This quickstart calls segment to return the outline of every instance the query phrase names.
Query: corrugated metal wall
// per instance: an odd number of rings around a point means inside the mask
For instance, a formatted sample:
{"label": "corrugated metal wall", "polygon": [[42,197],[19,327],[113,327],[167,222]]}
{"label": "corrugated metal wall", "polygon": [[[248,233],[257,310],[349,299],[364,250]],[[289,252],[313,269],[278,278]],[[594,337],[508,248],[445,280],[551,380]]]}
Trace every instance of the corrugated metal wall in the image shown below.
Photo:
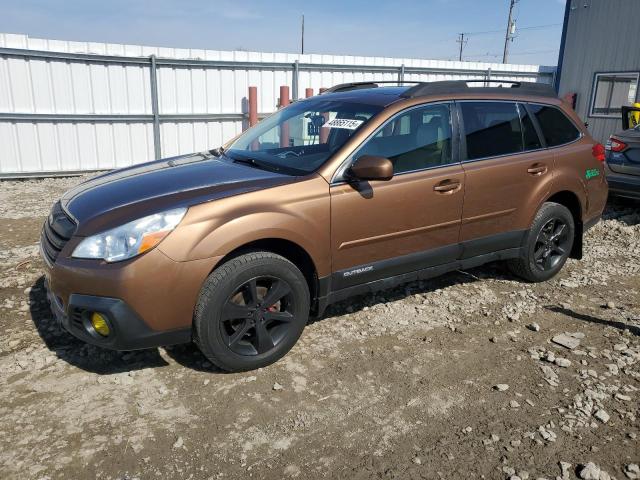
{"label": "corrugated metal wall", "polygon": [[23,35],[0,34],[0,177],[109,169],[147,161],[159,156],[169,156],[216,147],[241,131],[246,120],[248,86],[258,86],[258,108],[261,113],[270,113],[276,110],[280,85],[288,85],[302,97],[305,88],[311,87],[315,90],[344,82],[364,80],[433,80],[483,78],[551,82],[555,69],[541,66],[389,58],[197,50],[33,39]]}
{"label": "corrugated metal wall", "polygon": [[576,111],[580,117],[589,123],[589,130],[596,139],[603,142],[613,133],[621,129],[621,120],[617,118],[609,118],[593,117],[589,115],[595,73],[612,72],[640,72],[640,0],[568,0],[569,13],[559,89],[560,96],[569,93],[577,93]]}

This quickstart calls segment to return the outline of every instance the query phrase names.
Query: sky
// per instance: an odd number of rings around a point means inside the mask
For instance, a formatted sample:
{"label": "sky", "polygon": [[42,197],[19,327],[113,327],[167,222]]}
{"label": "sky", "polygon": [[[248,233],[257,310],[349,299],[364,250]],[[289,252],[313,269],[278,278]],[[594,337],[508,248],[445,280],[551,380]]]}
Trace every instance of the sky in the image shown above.
{"label": "sky", "polygon": [[[300,53],[300,16],[305,15],[305,53],[399,57],[457,60],[459,51],[458,34],[465,31],[463,60],[501,62],[510,0],[400,0],[396,1],[352,0],[319,0],[313,1],[263,0],[0,0],[0,32],[26,34],[32,37],[65,40],[88,41],[221,50],[240,50]],[[514,10],[516,22],[516,37],[510,45],[509,63],[556,65],[558,56],[564,11],[564,0],[519,0]]]}

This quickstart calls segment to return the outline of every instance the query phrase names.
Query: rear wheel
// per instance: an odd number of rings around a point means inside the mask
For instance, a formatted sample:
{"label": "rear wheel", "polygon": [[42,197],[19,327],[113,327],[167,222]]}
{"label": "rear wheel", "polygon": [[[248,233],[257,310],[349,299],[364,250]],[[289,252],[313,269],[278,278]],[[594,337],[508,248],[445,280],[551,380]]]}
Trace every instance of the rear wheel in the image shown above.
{"label": "rear wheel", "polygon": [[244,371],[262,367],[274,362],[286,354],[298,340],[307,322],[309,313],[309,292],[305,278],[298,268],[284,257],[268,252],[251,252],[232,259],[219,267],[210,275],[202,289],[195,313],[194,326],[194,340],[206,357],[217,366],[228,371]]}
{"label": "rear wheel", "polygon": [[575,233],[575,223],[571,213],[565,206],[551,202],[547,202],[542,205],[535,218],[526,240],[522,257],[508,262],[508,266],[513,273],[531,282],[538,282],[545,281],[553,277],[561,270],[569,256],[573,245]]}

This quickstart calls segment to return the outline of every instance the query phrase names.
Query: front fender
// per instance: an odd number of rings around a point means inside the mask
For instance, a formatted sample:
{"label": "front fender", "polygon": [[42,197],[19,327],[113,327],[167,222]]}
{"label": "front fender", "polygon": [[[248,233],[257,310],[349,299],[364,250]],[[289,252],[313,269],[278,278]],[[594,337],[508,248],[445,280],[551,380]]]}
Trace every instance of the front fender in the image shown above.
{"label": "front fender", "polygon": [[330,201],[327,183],[319,176],[306,181],[228,198],[192,207],[176,230],[158,246],[166,255],[177,261],[186,261],[223,256],[248,243],[266,239],[280,239],[292,242],[304,249],[312,259],[320,276],[329,275],[331,270],[330,251]]}

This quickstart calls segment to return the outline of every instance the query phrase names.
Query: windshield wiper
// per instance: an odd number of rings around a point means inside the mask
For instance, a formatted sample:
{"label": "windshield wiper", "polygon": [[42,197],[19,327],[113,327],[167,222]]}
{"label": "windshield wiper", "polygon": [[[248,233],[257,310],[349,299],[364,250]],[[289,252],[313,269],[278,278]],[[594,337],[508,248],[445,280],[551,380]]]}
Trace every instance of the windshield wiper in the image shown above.
{"label": "windshield wiper", "polygon": [[239,158],[232,159],[234,163],[238,163],[250,166],[256,168],[268,171],[275,172],[279,172],[280,170],[279,168],[271,164],[257,160],[253,158],[249,157],[243,157]]}

